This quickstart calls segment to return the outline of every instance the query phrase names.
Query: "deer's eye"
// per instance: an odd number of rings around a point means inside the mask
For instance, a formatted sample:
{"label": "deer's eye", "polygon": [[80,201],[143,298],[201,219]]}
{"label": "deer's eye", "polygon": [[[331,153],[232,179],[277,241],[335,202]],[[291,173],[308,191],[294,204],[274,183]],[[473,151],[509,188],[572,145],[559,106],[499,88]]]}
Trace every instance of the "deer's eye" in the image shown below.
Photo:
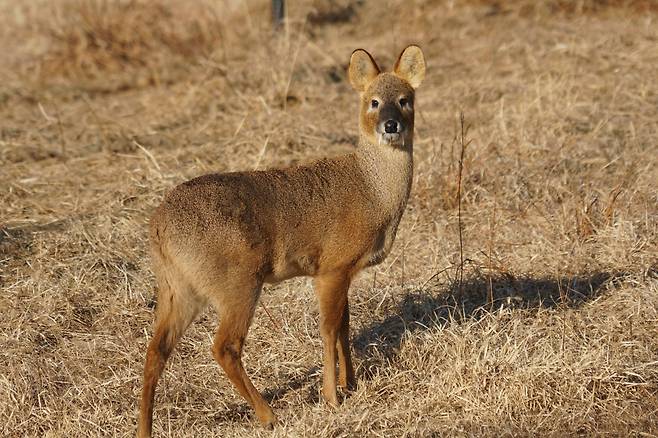
{"label": "deer's eye", "polygon": [[399,101],[400,107],[404,107],[410,105],[410,103],[409,99],[405,98],[401,98]]}
{"label": "deer's eye", "polygon": [[378,108],[379,104],[379,101],[375,99],[374,98],[371,102],[371,108],[375,109]]}

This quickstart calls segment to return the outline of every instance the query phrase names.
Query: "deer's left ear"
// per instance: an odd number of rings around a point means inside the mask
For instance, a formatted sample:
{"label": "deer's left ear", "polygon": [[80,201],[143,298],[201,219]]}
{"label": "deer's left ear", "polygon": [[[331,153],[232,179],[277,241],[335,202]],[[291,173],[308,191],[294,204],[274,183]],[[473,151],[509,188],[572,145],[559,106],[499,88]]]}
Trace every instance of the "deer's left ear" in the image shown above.
{"label": "deer's left ear", "polygon": [[393,72],[399,77],[407,81],[415,90],[421,84],[425,76],[426,67],[423,53],[419,46],[414,45],[410,45],[402,51],[396,63]]}

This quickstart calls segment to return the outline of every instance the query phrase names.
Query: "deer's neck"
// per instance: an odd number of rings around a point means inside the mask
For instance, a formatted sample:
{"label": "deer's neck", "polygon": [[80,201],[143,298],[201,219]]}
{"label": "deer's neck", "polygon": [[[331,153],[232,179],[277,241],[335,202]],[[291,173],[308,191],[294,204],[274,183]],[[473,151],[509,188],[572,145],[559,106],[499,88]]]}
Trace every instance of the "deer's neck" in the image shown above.
{"label": "deer's neck", "polygon": [[413,146],[411,141],[402,148],[385,145],[373,145],[365,141],[361,141],[357,150],[359,163],[370,189],[379,205],[384,220],[391,220],[398,222],[404,210],[410,192],[413,174]]}

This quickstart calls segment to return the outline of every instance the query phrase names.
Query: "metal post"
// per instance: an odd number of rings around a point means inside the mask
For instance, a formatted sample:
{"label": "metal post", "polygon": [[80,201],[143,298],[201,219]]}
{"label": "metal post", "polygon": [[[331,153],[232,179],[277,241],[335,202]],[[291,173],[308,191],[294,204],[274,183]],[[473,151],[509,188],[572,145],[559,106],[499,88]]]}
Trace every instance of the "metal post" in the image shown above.
{"label": "metal post", "polygon": [[272,0],[272,15],[273,25],[276,30],[281,27],[283,23],[285,14],[285,0]]}

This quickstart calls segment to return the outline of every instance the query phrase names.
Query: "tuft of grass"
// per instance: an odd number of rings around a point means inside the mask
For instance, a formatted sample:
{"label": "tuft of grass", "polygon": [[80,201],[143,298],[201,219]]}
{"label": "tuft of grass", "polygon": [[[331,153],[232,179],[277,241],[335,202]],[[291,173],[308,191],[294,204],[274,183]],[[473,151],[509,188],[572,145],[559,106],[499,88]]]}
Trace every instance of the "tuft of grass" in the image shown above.
{"label": "tuft of grass", "polygon": [[132,0],[67,0],[51,6],[54,19],[46,21],[43,29],[49,42],[48,47],[42,58],[40,68],[42,79],[48,80],[53,77],[63,77],[72,81],[99,80],[128,72],[142,74],[138,80],[145,84],[156,84],[168,75],[167,69],[175,68],[177,64],[188,63],[214,52],[222,42],[220,22],[212,9],[199,5],[189,5],[161,0],[154,1]]}
{"label": "tuft of grass", "polygon": [[552,15],[557,14],[571,16],[575,16],[585,14],[593,14],[610,13],[615,14],[622,10],[628,13],[641,13],[654,12],[658,11],[658,4],[650,0],[555,0],[533,1],[524,0],[509,2],[502,2],[495,0],[472,0],[475,3],[489,7],[488,14],[508,13],[513,12],[526,16],[539,15]]}

